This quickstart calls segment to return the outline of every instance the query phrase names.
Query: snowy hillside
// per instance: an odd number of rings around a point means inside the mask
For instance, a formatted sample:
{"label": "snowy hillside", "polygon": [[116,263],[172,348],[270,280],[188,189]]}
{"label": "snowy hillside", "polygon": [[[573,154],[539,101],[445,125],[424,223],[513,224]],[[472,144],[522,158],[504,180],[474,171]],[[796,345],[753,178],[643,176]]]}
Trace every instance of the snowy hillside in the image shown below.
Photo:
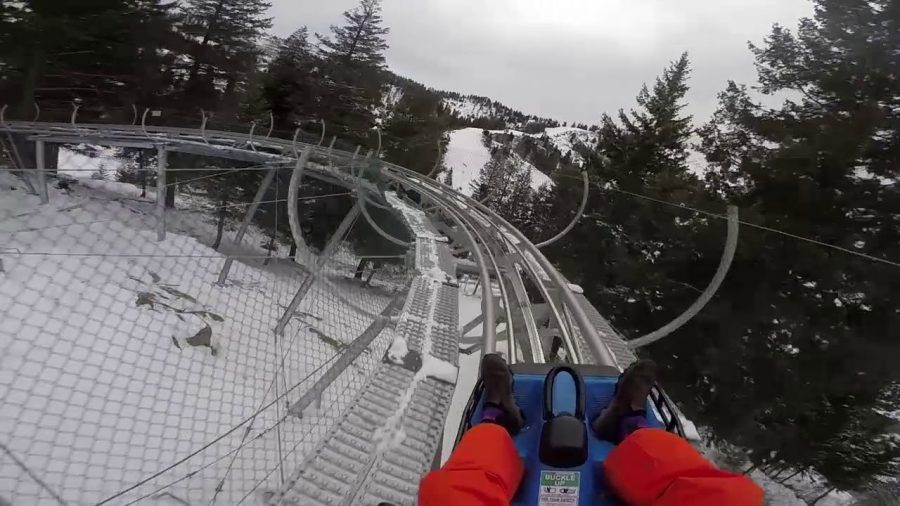
{"label": "snowy hillside", "polygon": [[584,165],[585,159],[578,149],[594,149],[599,139],[599,133],[580,128],[570,127],[548,127],[543,133],[531,134],[515,130],[491,131],[495,134],[509,134],[518,139],[529,137],[536,140],[545,140],[551,146],[559,151],[562,158],[569,157],[570,162],[576,165]]}
{"label": "snowy hillside", "polygon": [[[297,399],[301,389],[272,405],[275,395],[298,384],[306,388],[324,366],[369,325],[369,313],[379,313],[394,296],[382,288],[364,290],[352,279],[354,258],[331,262],[289,322],[283,339],[274,339],[272,329],[304,278],[304,268],[282,258],[264,266],[258,240],[248,240],[243,247],[232,246],[232,253],[240,256],[224,285],[215,283],[225,257],[209,246],[216,226],[192,211],[169,211],[167,239],[157,242],[153,204],[110,182],[91,189],[78,181],[68,190],[50,189],[50,204],[41,206],[36,196],[26,194],[20,180],[0,170],[0,350],[0,429],[6,446],[23,464],[0,457],[0,497],[30,498],[14,504],[94,504],[189,455],[201,452],[115,503],[122,504],[187,475],[191,477],[166,490],[176,504],[207,504],[222,481],[219,503],[236,505],[254,485],[276,486],[279,478],[269,471],[284,461],[293,469],[349,403],[394,337],[389,329],[325,393],[321,402],[330,410],[298,418],[285,415],[282,406]],[[62,498],[55,502],[21,469],[31,469]],[[233,430],[259,410],[249,430]]]}
{"label": "snowy hillside", "polygon": [[458,116],[462,118],[489,118],[500,117],[503,115],[505,107],[498,104],[475,100],[471,97],[463,98],[449,98],[444,100],[444,106]]}
{"label": "snowy hillside", "polygon": [[539,117],[534,115],[526,114],[486,97],[471,95],[465,95],[449,92],[437,92],[441,97],[444,108],[460,119],[472,126],[487,128],[510,128],[519,129],[532,128],[536,131],[548,127],[556,127],[560,123],[552,119]]}
{"label": "snowy hillside", "polygon": [[[473,195],[472,185],[478,180],[481,170],[491,159],[491,154],[483,141],[483,130],[478,128],[466,128],[450,132],[450,141],[444,161],[444,165],[448,171],[452,171],[452,186],[466,195]],[[541,172],[527,162],[522,160],[523,164],[532,172],[532,187],[536,190],[546,184],[553,184],[551,178]],[[446,170],[441,176],[441,181],[447,175]]]}
{"label": "snowy hillside", "polygon": [[[584,157],[574,148],[579,145],[586,147],[595,148],[599,138],[599,133],[584,129],[571,127],[558,127],[554,128],[547,128],[545,134],[557,148],[565,158],[568,154],[572,162],[579,165],[584,163]],[[540,134],[531,136],[536,137],[540,136]]]}
{"label": "snowy hillside", "polygon": [[475,128],[468,128],[450,132],[450,140],[444,160],[445,167],[452,172],[452,187],[468,195],[472,195],[472,186],[478,178],[481,170],[491,159],[490,153],[482,141],[482,130]]}

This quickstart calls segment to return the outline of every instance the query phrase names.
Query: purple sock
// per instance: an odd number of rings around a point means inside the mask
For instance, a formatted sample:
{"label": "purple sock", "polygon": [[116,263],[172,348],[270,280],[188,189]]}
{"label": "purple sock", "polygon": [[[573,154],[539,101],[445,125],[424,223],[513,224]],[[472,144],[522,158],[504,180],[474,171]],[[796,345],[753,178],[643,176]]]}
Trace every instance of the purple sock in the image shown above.
{"label": "purple sock", "polygon": [[492,404],[486,404],[484,407],[481,422],[500,423],[500,419],[506,414],[499,406]]}
{"label": "purple sock", "polygon": [[634,413],[621,419],[619,425],[619,441],[624,440],[627,436],[636,431],[643,428],[649,428],[650,425],[646,418],[646,414],[641,412],[634,412]]}

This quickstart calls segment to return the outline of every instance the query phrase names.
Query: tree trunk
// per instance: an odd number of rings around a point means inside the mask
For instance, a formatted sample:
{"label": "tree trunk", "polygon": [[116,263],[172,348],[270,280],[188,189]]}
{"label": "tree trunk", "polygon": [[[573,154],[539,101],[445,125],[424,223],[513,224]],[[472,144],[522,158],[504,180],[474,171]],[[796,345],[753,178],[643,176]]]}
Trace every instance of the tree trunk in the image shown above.
{"label": "tree trunk", "polygon": [[165,207],[173,209],[175,208],[175,197],[177,189],[178,172],[166,170],[166,184]]}
{"label": "tree trunk", "polygon": [[28,69],[24,82],[22,99],[19,112],[22,120],[30,120],[33,118],[36,88],[38,80],[44,60],[43,51],[40,46],[36,46],[33,50],[31,64]]}
{"label": "tree trunk", "polygon": [[263,265],[268,265],[270,262],[272,257],[272,253],[275,248],[275,236],[273,232],[267,245],[267,255]]}
{"label": "tree trunk", "polygon": [[367,261],[366,259],[361,259],[357,267],[355,274],[355,279],[362,280],[362,278],[365,268]]}
{"label": "tree trunk", "polygon": [[226,218],[226,214],[225,207],[226,203],[224,199],[221,199],[220,206],[218,214],[217,227],[217,233],[215,241],[212,247],[214,250],[218,250],[221,244],[222,239],[224,234],[224,229]]}
{"label": "tree trunk", "polygon": [[56,176],[58,172],[59,154],[59,144],[54,144],[46,143],[44,151],[45,165],[45,170],[48,176]]}
{"label": "tree trunk", "polygon": [[212,33],[218,26],[220,16],[224,6],[224,0],[220,0],[217,4],[215,12],[210,20],[199,47],[198,54],[194,55],[194,62],[191,69],[188,81],[188,83],[193,83],[197,77],[201,64],[201,56],[209,42]]}
{"label": "tree trunk", "polygon": [[144,154],[143,150],[140,150],[138,159],[139,167],[139,171],[141,175],[141,198],[146,198],[147,182],[147,174],[145,168],[144,158]]}
{"label": "tree trunk", "polygon": [[365,281],[363,286],[366,287],[370,286],[370,283],[372,279],[377,272],[378,268],[377,267],[373,265],[372,269]]}

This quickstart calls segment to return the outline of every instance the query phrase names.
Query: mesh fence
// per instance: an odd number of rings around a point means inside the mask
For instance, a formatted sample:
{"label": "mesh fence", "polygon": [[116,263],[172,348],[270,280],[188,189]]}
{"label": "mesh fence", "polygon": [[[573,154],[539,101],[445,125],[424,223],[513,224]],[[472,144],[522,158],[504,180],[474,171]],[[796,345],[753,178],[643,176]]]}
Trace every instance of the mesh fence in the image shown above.
{"label": "mesh fence", "polygon": [[[296,204],[306,244],[295,248],[288,223],[287,187],[292,167],[170,154],[163,238],[157,207],[156,151],[85,145],[60,146],[54,170],[48,175],[48,204],[29,190],[38,183],[32,174],[0,170],[0,435],[0,504],[128,504],[147,498],[182,504],[235,504],[263,502],[304,461],[365,383],[394,337],[380,317],[403,301],[410,279],[409,250],[373,237],[370,224],[350,213],[356,201],[349,189],[306,178]],[[376,207],[370,216],[386,230],[396,226],[397,217]],[[347,353],[353,359],[348,367],[330,370]]]}

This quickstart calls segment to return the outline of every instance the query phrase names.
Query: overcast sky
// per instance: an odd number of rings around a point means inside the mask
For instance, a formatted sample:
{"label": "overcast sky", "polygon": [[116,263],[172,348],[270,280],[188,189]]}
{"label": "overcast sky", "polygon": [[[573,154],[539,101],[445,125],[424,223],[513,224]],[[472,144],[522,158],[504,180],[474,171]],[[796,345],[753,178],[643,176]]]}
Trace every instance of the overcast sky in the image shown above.
{"label": "overcast sky", "polygon": [[[391,29],[387,62],[393,71],[434,88],[490,97],[523,112],[551,117],[562,121],[596,123],[602,113],[631,107],[642,83],[651,82],[671,60],[688,50],[693,66],[689,111],[698,120],[705,120],[716,107],[716,96],[729,79],[751,84],[756,76],[752,56],[747,47],[747,41],[761,42],[775,22],[794,28],[799,18],[813,14],[809,0],[383,0],[385,25]],[[275,35],[286,36],[304,24],[312,32],[327,33],[329,25],[342,23],[342,12],[355,6],[359,0],[272,0]]]}

